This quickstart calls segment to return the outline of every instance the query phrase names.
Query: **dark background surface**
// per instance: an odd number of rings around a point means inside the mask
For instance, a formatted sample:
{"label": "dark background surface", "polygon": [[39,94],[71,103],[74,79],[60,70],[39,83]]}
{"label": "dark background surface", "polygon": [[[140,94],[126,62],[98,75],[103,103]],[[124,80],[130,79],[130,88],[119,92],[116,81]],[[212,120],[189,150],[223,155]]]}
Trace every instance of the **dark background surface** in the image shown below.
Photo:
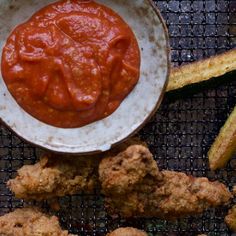
{"label": "dark background surface", "polygon": [[[236,103],[236,83],[234,73],[223,78],[228,80],[219,84],[212,83],[198,91],[193,89],[166,95],[160,109],[152,120],[140,133],[141,137],[146,140],[161,169],[168,169],[181,171],[198,176],[206,176],[212,179],[217,179],[225,183],[231,188],[236,184],[236,158],[231,161],[226,168],[215,173],[210,171],[208,166],[207,153],[218,132]],[[172,51],[172,61],[175,66],[198,60],[236,47],[236,0],[187,0],[183,1],[171,0],[161,1],[155,1],[161,10],[169,29]],[[107,216],[103,206],[102,197],[95,195],[82,195],[71,197],[66,197],[61,200],[63,206],[59,214],[63,226],[72,232],[81,235],[104,235],[109,231],[120,226],[134,226],[145,230],[152,235],[185,235],[192,236],[203,233],[210,235],[231,235],[224,223],[224,219],[227,209],[210,210],[198,217],[194,217],[174,222],[161,221],[157,219],[142,219],[131,221],[120,220],[113,221]],[[24,164],[34,163],[40,150],[22,141],[1,125],[0,130],[0,215],[8,212],[16,207],[20,207],[25,203],[14,198],[6,187],[5,182],[15,175],[17,169]],[[42,205],[47,210],[47,202]]]}

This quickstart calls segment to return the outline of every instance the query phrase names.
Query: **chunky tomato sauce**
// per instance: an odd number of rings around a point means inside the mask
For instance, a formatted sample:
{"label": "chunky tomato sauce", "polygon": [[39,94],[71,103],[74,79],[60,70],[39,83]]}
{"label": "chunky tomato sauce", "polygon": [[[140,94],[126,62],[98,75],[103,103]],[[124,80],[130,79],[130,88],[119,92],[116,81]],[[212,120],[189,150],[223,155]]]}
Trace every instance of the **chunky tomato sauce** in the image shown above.
{"label": "chunky tomato sauce", "polygon": [[2,54],[2,75],[9,90],[20,106],[37,119],[54,126],[66,128],[80,127],[108,116],[116,110],[138,81],[140,73],[140,54],[137,41],[132,31],[119,15],[110,9],[93,1],[71,0],[54,3],[44,8],[31,17],[27,22],[17,27],[12,33],[8,39]]}

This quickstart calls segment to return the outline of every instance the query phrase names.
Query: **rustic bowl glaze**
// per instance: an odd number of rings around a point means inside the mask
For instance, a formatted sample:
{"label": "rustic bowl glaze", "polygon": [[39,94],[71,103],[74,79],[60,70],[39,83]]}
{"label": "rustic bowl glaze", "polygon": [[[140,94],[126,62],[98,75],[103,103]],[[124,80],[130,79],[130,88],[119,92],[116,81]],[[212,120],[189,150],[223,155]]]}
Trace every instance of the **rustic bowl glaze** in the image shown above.
{"label": "rustic bowl glaze", "polygon": [[[166,86],[168,78],[170,66],[169,61],[169,48],[167,30],[159,12],[151,0],[98,0],[97,2],[101,3],[111,8],[121,15],[124,19],[132,28],[138,40],[141,52],[141,76],[139,82],[130,95],[126,98],[117,111],[107,118],[81,128],[69,129],[63,129],[50,126],[43,123],[34,118],[20,108],[8,91],[2,77],[0,79],[0,119],[17,134],[25,140],[39,146],[56,152],[86,154],[109,150],[113,145],[118,144],[137,132],[148,120],[156,111],[162,99]],[[50,0],[0,0],[0,49],[2,55],[2,49],[8,36],[15,26],[25,21],[36,11],[48,4],[55,1]]]}

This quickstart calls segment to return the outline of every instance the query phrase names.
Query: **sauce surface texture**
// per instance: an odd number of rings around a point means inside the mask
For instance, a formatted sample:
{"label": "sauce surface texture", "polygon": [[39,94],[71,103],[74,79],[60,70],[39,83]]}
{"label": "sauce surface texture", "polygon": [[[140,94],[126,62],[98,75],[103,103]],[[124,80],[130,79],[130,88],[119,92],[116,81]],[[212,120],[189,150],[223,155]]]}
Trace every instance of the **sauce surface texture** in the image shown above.
{"label": "sauce surface texture", "polygon": [[59,127],[66,128],[80,127],[106,117],[113,113],[138,82],[140,74],[140,53],[137,41],[131,29],[117,13],[110,9],[93,1],[85,1],[71,0],[54,3],[42,9],[31,17],[27,22],[15,28],[9,37],[3,50],[2,59],[2,76],[10,92],[21,107],[34,117],[48,124]]}

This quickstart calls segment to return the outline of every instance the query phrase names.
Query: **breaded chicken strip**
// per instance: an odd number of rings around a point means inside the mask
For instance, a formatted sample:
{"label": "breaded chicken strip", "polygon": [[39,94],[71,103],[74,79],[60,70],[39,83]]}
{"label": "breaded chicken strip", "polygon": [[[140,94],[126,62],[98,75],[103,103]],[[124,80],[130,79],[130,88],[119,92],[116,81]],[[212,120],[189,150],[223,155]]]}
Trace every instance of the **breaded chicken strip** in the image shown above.
{"label": "breaded chicken strip", "polygon": [[146,235],[148,234],[143,231],[133,228],[128,227],[126,228],[120,228],[108,234],[107,236],[148,236]]}
{"label": "breaded chicken strip", "polygon": [[160,181],[162,180],[162,175],[158,168],[157,164],[153,157],[148,148],[142,145],[132,145],[127,147],[121,152],[116,155],[108,155],[108,157],[102,160],[99,166],[99,178],[102,185],[103,192],[107,195],[114,193],[117,194],[125,194],[135,186],[143,182],[144,178],[147,182],[149,179],[152,183],[153,180]]}
{"label": "breaded chicken strip", "polygon": [[78,157],[74,156],[70,157],[49,154],[42,157],[40,161],[34,165],[28,165],[24,166],[18,171],[18,175],[15,179],[8,181],[8,186],[15,195],[18,198],[41,201],[41,200],[50,199],[67,195],[75,194],[83,191],[86,192],[92,192],[97,185],[98,177],[98,165],[100,157],[96,156],[92,157]]}
{"label": "breaded chicken strip", "polygon": [[119,215],[123,217],[157,217],[167,219],[172,219],[200,213],[209,208],[227,204],[232,197],[226,186],[218,182],[211,182],[206,178],[197,178],[181,173],[170,171],[159,171],[158,167],[150,152],[147,147],[138,145],[132,145],[122,152],[115,156],[109,156],[103,159],[99,166],[99,175],[103,192],[106,198],[106,205],[109,213],[113,215]]}
{"label": "breaded chicken strip", "polygon": [[232,191],[234,196],[236,196],[236,186],[234,186]]}
{"label": "breaded chicken strip", "polygon": [[229,210],[228,214],[225,218],[225,222],[230,229],[235,232],[236,232],[236,205],[234,206],[233,207],[233,208]]}
{"label": "breaded chicken strip", "polygon": [[13,212],[0,217],[0,235],[3,236],[73,236],[67,232],[62,230],[59,224],[58,218],[54,216],[49,216],[42,213],[37,209],[33,208],[27,208],[23,209],[18,209]]}
{"label": "breaded chicken strip", "polygon": [[[98,176],[98,166],[102,157],[100,155],[90,156],[74,156],[70,157],[53,154],[44,155],[39,162],[34,165],[27,165],[18,170],[18,176],[14,179],[8,181],[8,186],[18,199],[33,200],[39,201],[52,199],[56,197],[62,197],[66,195],[73,195],[82,192],[91,193],[96,187],[100,186]],[[133,138],[111,150],[109,155],[116,155],[123,150],[127,148],[127,146],[134,144],[147,145],[141,142],[139,138]]]}

